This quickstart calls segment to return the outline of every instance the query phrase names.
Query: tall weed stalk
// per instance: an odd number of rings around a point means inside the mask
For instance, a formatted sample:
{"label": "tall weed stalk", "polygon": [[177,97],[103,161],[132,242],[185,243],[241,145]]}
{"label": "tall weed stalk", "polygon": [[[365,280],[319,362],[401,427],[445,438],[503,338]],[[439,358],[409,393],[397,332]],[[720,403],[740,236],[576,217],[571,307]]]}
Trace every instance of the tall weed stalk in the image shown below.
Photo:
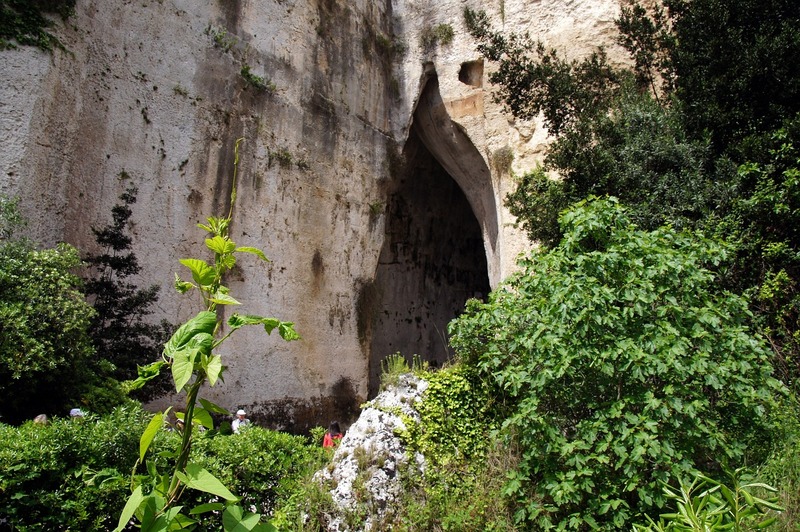
{"label": "tall weed stalk", "polygon": [[[184,281],[176,273],[175,286],[180,293],[198,289],[205,309],[180,326],[165,345],[161,360],[140,369],[133,387],[140,387],[158,375],[162,369],[169,368],[177,393],[185,392],[185,412],[177,414],[185,424],[179,448],[173,454],[169,472],[160,472],[148,453],[151,443],[169,415],[170,408],[154,415],[141,437],[139,456],[131,480],[132,492],[120,516],[116,532],[122,531],[132,519],[137,520],[143,530],[162,531],[192,528],[201,516],[211,513],[221,516],[221,528],[226,531],[262,531],[276,530],[271,524],[263,522],[260,514],[248,512],[237,503],[241,500],[210,472],[190,459],[195,425],[213,429],[212,414],[229,414],[224,408],[198,397],[203,385],[215,386],[226,370],[218,349],[235,331],[247,325],[261,325],[269,335],[275,329],[286,342],[298,339],[292,323],[269,317],[233,313],[225,324],[216,312],[220,305],[240,305],[223,283],[224,274],[235,266],[239,253],[251,254],[264,261],[269,261],[262,251],[254,247],[238,246],[231,240],[229,233],[236,197],[236,182],[239,158],[239,145],[243,139],[237,139],[235,147],[234,172],[229,213],[224,217],[209,217],[206,224],[197,225],[209,234],[204,243],[213,254],[213,262],[195,258],[180,259],[180,263],[191,271],[192,281]],[[186,510],[181,503],[182,496],[188,488],[208,494],[208,502]],[[144,466],[145,472],[137,473]]]}

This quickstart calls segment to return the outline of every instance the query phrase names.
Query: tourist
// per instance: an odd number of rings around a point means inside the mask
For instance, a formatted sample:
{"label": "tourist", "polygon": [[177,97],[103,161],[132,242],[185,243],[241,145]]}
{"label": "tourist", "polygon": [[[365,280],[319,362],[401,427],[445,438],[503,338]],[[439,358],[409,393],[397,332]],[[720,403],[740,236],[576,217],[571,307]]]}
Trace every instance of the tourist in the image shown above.
{"label": "tourist", "polygon": [[250,424],[250,420],[246,418],[246,412],[241,409],[237,411],[236,416],[231,425],[232,430],[234,434],[239,434],[241,430],[245,427]]}
{"label": "tourist", "polygon": [[325,434],[323,441],[323,448],[333,448],[337,446],[343,436],[340,427],[339,423],[336,421],[332,421],[329,426],[328,430]]}

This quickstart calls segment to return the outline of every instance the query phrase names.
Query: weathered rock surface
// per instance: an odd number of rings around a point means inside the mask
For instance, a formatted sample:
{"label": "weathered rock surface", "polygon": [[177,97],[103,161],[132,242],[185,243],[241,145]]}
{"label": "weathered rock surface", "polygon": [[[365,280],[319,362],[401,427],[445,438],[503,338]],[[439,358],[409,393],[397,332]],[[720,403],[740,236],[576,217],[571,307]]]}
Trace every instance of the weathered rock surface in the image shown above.
{"label": "weathered rock surface", "polygon": [[[230,369],[225,382],[204,395],[230,408],[246,407],[255,421],[291,431],[355,416],[359,404],[376,388],[381,359],[392,352],[417,353],[437,364],[447,358],[446,325],[468,297],[483,295],[513,269],[515,257],[527,244],[502,202],[514,185],[512,172],[524,172],[540,161],[547,134],[537,121],[515,122],[493,101],[486,80],[492,65],[484,65],[462,23],[464,6],[486,10],[499,28],[529,33],[577,57],[612,39],[618,0],[492,0],[244,0],[237,2],[197,2],[190,0],[78,0],[75,16],[55,29],[69,51],[50,54],[29,48],[0,51],[0,192],[19,196],[33,236],[47,245],[64,240],[88,252],[95,246],[90,227],[104,225],[121,191],[133,180],[141,191],[133,215],[134,250],[143,265],[141,284],[161,283],[163,289],[156,318],[179,322],[198,311],[199,302],[175,295],[170,286],[180,258],[203,256],[202,233],[195,225],[210,215],[228,212],[235,140],[243,136],[233,236],[238,244],[261,247],[273,261],[269,266],[245,260],[227,282],[246,312],[294,321],[303,340],[288,344],[255,330],[239,331],[221,353]],[[451,24],[455,36],[450,44],[423,48],[420,35],[439,24]],[[245,66],[275,89],[260,91],[240,74]],[[497,154],[514,153],[510,168],[495,164]]]}
{"label": "weathered rock surface", "polygon": [[334,454],[330,466],[314,475],[316,480],[329,489],[337,512],[328,516],[328,530],[337,531],[354,529],[346,525],[348,514],[356,514],[359,507],[367,509],[369,516],[360,530],[371,530],[375,521],[382,518],[402,489],[399,475],[406,473],[421,474],[424,470],[424,457],[418,452],[410,465],[406,449],[396,432],[405,430],[407,422],[419,422],[420,417],[414,406],[427,388],[427,382],[407,373],[401,377],[396,385],[389,386],[367,405],[355,423],[349,428]]}

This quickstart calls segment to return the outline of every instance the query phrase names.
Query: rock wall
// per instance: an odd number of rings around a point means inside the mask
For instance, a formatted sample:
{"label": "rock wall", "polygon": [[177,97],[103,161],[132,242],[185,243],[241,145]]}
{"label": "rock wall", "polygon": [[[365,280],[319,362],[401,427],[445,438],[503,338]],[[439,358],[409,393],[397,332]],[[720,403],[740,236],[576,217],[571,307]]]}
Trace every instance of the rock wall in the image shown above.
{"label": "rock wall", "polygon": [[[55,27],[68,52],[45,53],[31,48],[0,51],[0,192],[20,196],[31,236],[47,245],[64,240],[88,252],[95,246],[90,227],[107,224],[112,206],[131,180],[140,188],[132,219],[133,248],[143,265],[141,283],[163,286],[156,318],[179,322],[199,311],[199,301],[175,294],[171,286],[178,259],[205,255],[198,223],[229,208],[235,140],[243,137],[232,237],[240,244],[261,247],[273,262],[266,265],[244,259],[227,283],[246,311],[293,321],[304,339],[288,344],[255,330],[242,330],[222,350],[229,369],[225,383],[203,394],[232,409],[246,407],[256,422],[293,431],[352,417],[375,384],[382,358],[396,350],[442,362],[448,354],[439,339],[467,295],[480,295],[512,271],[517,253],[528,246],[501,202],[513,186],[512,174],[526,171],[541,159],[547,132],[535,121],[522,123],[501,112],[485,79],[492,65],[484,65],[463,25],[463,7],[484,9],[507,31],[526,31],[576,57],[611,39],[618,1],[537,0],[250,0],[197,2],[190,0],[78,0],[75,16]],[[422,35],[438,24],[451,24],[455,38],[447,45],[422,46]],[[243,66],[264,79],[267,90],[259,90],[241,75]],[[512,166],[497,163],[513,153]],[[154,407],[173,402],[166,396]]]}

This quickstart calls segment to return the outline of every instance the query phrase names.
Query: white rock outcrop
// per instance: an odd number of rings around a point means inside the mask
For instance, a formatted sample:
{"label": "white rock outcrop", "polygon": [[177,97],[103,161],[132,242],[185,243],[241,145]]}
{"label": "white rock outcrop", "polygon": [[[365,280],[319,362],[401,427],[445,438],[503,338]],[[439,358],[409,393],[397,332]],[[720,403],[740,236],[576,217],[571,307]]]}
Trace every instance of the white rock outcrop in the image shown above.
{"label": "white rock outcrop", "polygon": [[[334,454],[330,466],[316,473],[314,478],[324,486],[332,486],[330,493],[337,511],[328,517],[328,531],[373,530],[375,522],[381,519],[397,497],[402,488],[399,476],[405,473],[420,474],[424,472],[425,460],[421,454],[415,453],[410,465],[405,446],[397,433],[406,429],[406,422],[418,423],[420,418],[414,406],[427,388],[427,382],[408,373],[399,377],[397,384],[389,386],[365,407],[357,421],[350,426]],[[346,526],[347,514],[356,514],[360,507],[369,511],[363,527],[353,528]]]}

